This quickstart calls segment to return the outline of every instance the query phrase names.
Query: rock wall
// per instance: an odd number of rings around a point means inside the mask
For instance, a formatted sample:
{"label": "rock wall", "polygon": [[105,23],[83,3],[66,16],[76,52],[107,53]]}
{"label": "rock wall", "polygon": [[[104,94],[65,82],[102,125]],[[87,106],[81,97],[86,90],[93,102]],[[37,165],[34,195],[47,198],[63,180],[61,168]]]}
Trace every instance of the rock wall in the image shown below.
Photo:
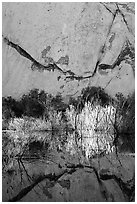
{"label": "rock wall", "polygon": [[[79,94],[82,88],[89,86],[100,86],[106,89],[109,93],[113,95],[119,91],[126,95],[134,90],[134,34],[134,22],[135,18],[134,3],[92,3],[94,2],[60,3],[49,2],[43,3],[12,3],[4,2],[2,5],[2,32],[3,36],[2,51],[2,80],[3,96],[11,95],[14,97],[18,97],[27,92],[33,88],[37,88],[42,89],[53,94],[60,92],[64,95],[68,95]],[[32,70],[32,66],[33,62],[26,57],[22,56],[10,43],[5,43],[4,38],[17,45],[31,55],[36,61],[45,66],[56,64],[64,72],[60,73],[56,68],[54,71],[42,70]]]}

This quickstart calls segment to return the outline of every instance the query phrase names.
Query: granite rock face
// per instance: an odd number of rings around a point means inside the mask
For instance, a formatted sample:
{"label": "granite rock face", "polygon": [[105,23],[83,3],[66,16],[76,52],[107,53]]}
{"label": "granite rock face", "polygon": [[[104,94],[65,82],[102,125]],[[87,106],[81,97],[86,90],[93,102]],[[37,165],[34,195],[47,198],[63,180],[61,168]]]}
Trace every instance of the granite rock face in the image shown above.
{"label": "granite rock face", "polygon": [[[134,30],[135,12],[134,3],[92,3],[94,2],[84,3],[80,2],[76,3],[56,3],[52,2],[48,3],[10,3],[6,2],[2,4],[2,16],[3,51],[2,74],[3,96],[11,95],[14,97],[18,97],[27,92],[33,88],[43,89],[48,92],[54,94],[60,92],[64,95],[80,94],[81,89],[87,86],[100,86],[106,89],[111,95],[115,95],[118,91],[126,95],[134,90],[134,71],[134,54],[135,34]],[[44,65],[46,67],[50,65],[50,69],[43,69]],[[30,60],[27,54],[34,59]]]}

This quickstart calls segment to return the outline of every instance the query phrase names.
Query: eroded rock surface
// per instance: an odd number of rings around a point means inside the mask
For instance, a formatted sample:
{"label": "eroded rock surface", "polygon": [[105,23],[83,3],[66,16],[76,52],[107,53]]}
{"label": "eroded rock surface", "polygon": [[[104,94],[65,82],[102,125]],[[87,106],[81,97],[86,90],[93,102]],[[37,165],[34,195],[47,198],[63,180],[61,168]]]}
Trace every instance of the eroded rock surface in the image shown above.
{"label": "eroded rock surface", "polygon": [[[88,85],[92,86],[100,86],[104,88],[113,95],[118,92],[123,92],[125,95],[134,90],[134,22],[135,14],[134,3],[95,3],[91,2],[87,3],[53,3],[9,3],[3,3],[3,26],[2,30],[3,38],[7,38],[11,42],[19,46],[31,56],[36,61],[32,61],[26,57],[22,56],[19,47],[16,49],[3,40],[3,96],[11,95],[18,97],[33,88],[43,89],[48,92],[55,94],[59,91],[65,95],[69,94],[80,93],[81,89]],[[51,68],[54,63],[57,65],[54,69],[44,70],[43,66],[51,65]],[[107,64],[106,68],[101,69],[101,64]]]}

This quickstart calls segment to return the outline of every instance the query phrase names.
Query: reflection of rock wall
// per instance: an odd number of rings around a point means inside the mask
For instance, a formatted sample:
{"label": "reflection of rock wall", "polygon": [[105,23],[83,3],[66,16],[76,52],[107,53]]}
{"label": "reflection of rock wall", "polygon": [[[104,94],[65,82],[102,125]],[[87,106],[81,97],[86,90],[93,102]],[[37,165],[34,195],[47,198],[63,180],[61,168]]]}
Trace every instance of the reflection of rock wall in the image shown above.
{"label": "reflection of rock wall", "polygon": [[[34,162],[26,161],[23,163],[24,169],[20,168],[19,163],[15,160],[14,167],[15,171],[12,176],[8,173],[4,174],[3,179],[3,198],[2,196],[3,202],[135,202],[134,172],[135,168],[134,163],[134,157],[127,155],[119,155],[119,160],[117,158],[115,154],[112,154],[107,157],[100,158],[100,160],[96,159],[92,160],[91,166],[86,165],[80,166],[78,162],[72,163],[75,161],[75,157],[68,158],[69,160],[68,166],[71,166],[71,168],[66,168],[66,159],[63,168],[60,168],[57,164],[58,160],[53,160],[56,162],[48,161],[38,160]],[[22,182],[20,182],[20,178],[22,178]],[[62,166],[60,160],[59,164]],[[56,157],[60,154],[58,153]],[[119,164],[120,161],[122,165]],[[48,177],[46,180],[46,176]]]}
{"label": "reflection of rock wall", "polygon": [[[134,48],[134,3],[117,3],[51,3],[3,3],[3,36],[8,38],[11,41],[19,45],[38,61],[44,65],[55,62],[57,63],[59,67],[65,70],[70,70],[77,74],[83,76],[88,73],[90,74],[94,71],[97,61],[101,64],[113,64],[119,55],[127,39],[131,48]],[[35,71],[31,71],[31,62],[18,54],[15,49],[8,47],[3,41],[3,95],[9,95],[18,96],[32,88],[40,88],[53,93],[60,91],[65,94],[76,92],[76,90],[80,90],[88,84],[105,87],[113,94],[120,90],[126,93],[134,89],[134,78],[131,63],[129,63],[124,59],[119,65],[103,74],[101,72],[97,72],[93,78],[79,82],[75,80],[66,83],[63,77],[60,81],[56,80],[59,75],[58,72],[50,72],[46,71],[42,72]]]}

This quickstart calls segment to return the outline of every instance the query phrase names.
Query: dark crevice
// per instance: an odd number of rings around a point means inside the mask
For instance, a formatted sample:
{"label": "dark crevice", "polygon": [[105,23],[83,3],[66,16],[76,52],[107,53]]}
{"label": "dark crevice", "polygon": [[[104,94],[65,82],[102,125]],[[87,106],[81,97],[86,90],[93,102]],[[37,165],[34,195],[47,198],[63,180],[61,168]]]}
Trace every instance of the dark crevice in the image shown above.
{"label": "dark crevice", "polygon": [[131,46],[129,40],[125,40],[127,41],[124,43],[120,53],[118,56],[116,60],[112,65],[112,69],[116,68],[115,67],[120,65],[122,61],[126,60],[124,61],[130,60],[131,66],[132,64],[132,68],[133,70],[133,66],[135,58],[135,53],[134,55],[135,51]]}
{"label": "dark crevice", "polygon": [[[114,66],[119,66],[122,61],[125,60],[125,56],[128,55],[130,55],[131,60],[134,57],[131,57],[132,54],[132,56],[134,55],[130,48],[129,47],[129,43],[127,39],[126,43],[126,47],[124,43],[124,46],[122,48],[122,50],[116,60],[112,65],[103,64],[99,65],[99,69],[104,70],[110,69],[114,69],[116,67]],[[113,18],[110,26],[109,27],[108,33],[106,39],[107,41],[107,38],[109,35],[111,31],[111,29],[112,27],[117,14],[118,13],[120,13],[129,32],[131,32],[131,31],[126,20],[124,15],[120,9],[117,3],[115,3],[115,4],[117,8],[115,11],[115,13],[113,13],[104,3],[100,3],[113,15]],[[102,52],[102,56],[103,54],[104,49],[105,51],[105,45],[106,41],[105,41]],[[127,62],[129,63],[128,60]],[[96,70],[95,71],[96,73]]]}
{"label": "dark crevice", "polygon": [[125,24],[126,24],[126,26],[129,32],[133,34],[131,31],[131,29],[130,29],[125,17],[123,13],[119,7],[117,3],[115,3],[117,7],[118,11],[121,15]]}
{"label": "dark crevice", "polygon": [[[85,79],[91,78],[92,76],[92,75],[84,77],[85,76],[79,76],[75,74],[75,73],[70,70],[65,71],[60,68],[56,63],[50,64],[49,64],[46,66],[43,65],[33,58],[31,55],[18,45],[10,41],[9,40],[7,37],[4,37],[4,42],[8,45],[16,50],[19,54],[28,59],[32,62],[31,68],[34,72],[34,70],[41,71],[45,71],[43,70],[49,71],[53,71],[57,70],[59,72],[64,75],[69,75],[67,76],[66,76],[65,80],[67,79],[74,80],[74,79],[79,81]],[[58,77],[58,81],[60,78],[61,77]]]}
{"label": "dark crevice", "polygon": [[43,70],[43,71],[45,70],[50,71],[54,71],[56,69],[64,74],[64,71],[56,65],[56,67],[54,64],[50,64],[46,66],[43,65],[34,59],[31,55],[18,45],[10,41],[9,40],[7,37],[4,37],[4,42],[8,45],[15,49],[19,54],[28,59],[32,62],[33,62],[32,67],[33,70],[35,66],[35,69],[37,66],[39,70]]}
{"label": "dark crevice", "polygon": [[71,76],[66,76],[65,80],[67,80],[67,79],[80,81],[86,79],[92,78],[93,76],[94,75],[84,76],[86,77],[82,76],[73,75]]}
{"label": "dark crevice", "polygon": [[[54,63],[52,64],[50,64],[46,66],[43,65],[34,59],[31,55],[18,45],[10,41],[9,41],[7,37],[4,37],[4,42],[8,45],[15,49],[19,54],[28,59],[32,62],[32,66],[31,67],[32,70],[44,71],[45,70],[50,71],[54,71],[56,70],[62,74],[66,76],[64,80],[68,80],[67,79],[71,80],[75,80],[80,81],[86,79],[92,78],[96,74],[98,67],[99,64],[102,56],[104,54],[105,44],[100,51],[101,54],[97,62],[94,70],[92,74],[93,75],[85,76],[79,76],[75,74],[75,73],[70,70],[66,71],[64,71]],[[61,77],[58,77],[58,81],[59,81]]]}
{"label": "dark crevice", "polygon": [[113,195],[110,193],[108,191],[106,187],[100,178],[100,177],[96,168],[94,167],[93,169],[99,184],[100,190],[101,193],[105,200],[107,201],[111,198],[112,201],[114,201]]}
{"label": "dark crevice", "polygon": [[[120,65],[121,61],[122,61],[126,58],[125,57],[124,55],[127,55],[132,51],[128,49],[126,53],[122,50],[116,60],[112,65],[102,64],[100,64],[101,61],[104,56],[106,49],[106,42],[109,35],[111,31],[113,24],[118,13],[120,13],[129,31],[129,29],[128,24],[126,20],[124,15],[120,9],[117,3],[115,3],[115,4],[117,8],[114,13],[103,3],[101,3],[113,16],[112,21],[109,27],[105,42],[104,42],[103,46],[101,46],[99,53],[98,59],[96,63],[95,67],[92,74],[88,76],[81,76],[76,74],[70,70],[65,71],[60,68],[55,62],[51,64],[49,64],[45,66],[40,63],[37,61],[27,52],[18,45],[13,43],[14,42],[9,41],[7,37],[4,37],[4,42],[8,45],[14,48],[19,54],[28,59],[32,62],[31,68],[34,72],[34,70],[41,71],[47,70],[48,71],[57,71],[61,74],[65,75],[65,81],[68,82],[67,80],[75,80],[80,81],[86,79],[93,78],[96,73],[98,69],[103,70],[114,69],[115,67]],[[61,78],[61,76],[57,76],[58,82]],[[123,55],[123,54],[124,53],[126,54]],[[127,61],[128,63],[130,62],[128,61]]]}
{"label": "dark crevice", "polygon": [[84,166],[80,164],[78,165],[71,165],[67,167],[71,169],[67,169],[63,170],[60,168],[60,172],[56,174],[57,173],[52,173],[45,175],[41,175],[37,176],[37,178],[32,181],[34,182],[30,185],[21,190],[16,196],[8,200],[10,201],[7,202],[16,202],[20,200],[25,196],[33,189],[34,189],[34,187],[44,180],[47,179],[51,182],[55,182],[53,183],[52,184],[52,188],[56,183],[57,181],[58,183],[58,179],[62,177],[63,175],[67,173],[68,174],[72,174],[79,168],[84,168]]}
{"label": "dark crevice", "polygon": [[[116,8],[115,13],[110,12],[114,15],[113,16],[112,21],[109,27],[105,42],[104,43],[102,47],[100,48],[99,55],[96,65],[93,72],[92,77],[96,74],[98,68],[98,64],[100,66],[99,64],[101,61],[105,53],[106,47],[106,42],[108,37],[110,33],[114,22],[118,11]],[[103,4],[105,6],[106,10],[108,8]]]}
{"label": "dark crevice", "polygon": [[100,64],[99,66],[99,70],[105,70],[112,69],[112,65],[104,64]]}
{"label": "dark crevice", "polygon": [[10,201],[7,202],[16,202],[20,200],[25,196],[33,189],[34,189],[35,186],[44,180],[47,179],[50,181],[54,181],[55,182],[63,175],[67,172],[67,170],[63,170],[60,172],[61,173],[57,175],[53,174],[43,175],[39,175],[32,184],[27,187],[26,187],[19,192],[18,195],[17,195],[14,197],[8,200]]}
{"label": "dark crevice", "polygon": [[39,63],[29,54],[27,53],[29,52],[27,52],[18,45],[13,43],[14,42],[8,41],[10,40],[6,37],[3,38],[5,43],[11,47],[15,49],[16,49],[17,52],[24,57],[29,59],[30,60],[35,63]]}
{"label": "dark crevice", "polygon": [[79,169],[81,169],[88,168],[93,170],[94,171],[100,186],[100,189],[102,194],[106,201],[108,197],[107,189],[106,191],[106,189],[99,177],[97,169],[93,166],[84,165],[80,164],[74,165],[75,164],[70,164],[65,166],[67,167],[67,168],[63,170],[64,169],[60,168],[60,173],[59,171],[56,175],[56,173],[52,173],[45,175],[40,175],[35,178],[32,184],[28,186],[23,189],[14,197],[8,200],[8,202],[16,202],[20,200],[25,196],[33,189],[34,189],[34,187],[44,180],[47,179],[51,182],[55,182],[53,183],[52,184],[52,188],[56,183],[57,181],[58,183],[58,179],[62,177],[63,175],[67,173],[68,174],[72,174]]}
{"label": "dark crevice", "polygon": [[95,68],[93,72],[92,77],[96,74],[98,68],[99,62],[100,64],[100,59],[99,59],[96,64]]}
{"label": "dark crevice", "polygon": [[115,174],[109,174],[109,172],[107,173],[101,173],[100,171],[100,179],[103,180],[108,180],[113,179],[118,185],[128,200],[129,201],[131,201],[132,196],[135,190],[135,179],[133,175],[133,177],[130,181],[126,182],[125,182]]}
{"label": "dark crevice", "polygon": [[44,174],[43,176],[39,176],[39,177],[34,183],[27,187],[26,187],[19,192],[18,195],[8,200],[10,201],[7,202],[16,202],[20,200],[21,199],[26,195],[39,183],[45,179],[45,178]]}
{"label": "dark crevice", "polygon": [[122,61],[124,61],[129,64],[131,65],[133,72],[134,76],[135,74],[135,68],[134,64],[135,60],[135,51],[133,47],[131,45],[129,41],[130,40],[126,40],[122,47],[121,51],[118,56],[114,63],[110,65],[106,64],[100,64],[98,69],[101,70],[111,70],[115,68],[115,67],[120,65]]}
{"label": "dark crevice", "polygon": [[113,173],[109,172],[109,169],[105,170],[105,171],[103,170],[98,173],[98,169],[93,166],[91,166],[79,164],[77,165],[67,165],[68,168],[72,168],[72,170],[76,170],[78,168],[88,168],[93,170],[95,174],[99,184],[101,193],[107,202],[110,198],[112,202],[113,200],[114,202],[114,198],[113,196],[107,189],[105,185],[102,181],[102,180],[106,180],[113,179],[118,185],[124,194],[126,200],[130,201],[134,200],[135,184],[135,175],[134,173],[133,178],[126,182],[123,181],[119,176],[119,174],[111,174]]}
{"label": "dark crevice", "polygon": [[106,9],[107,10],[113,15],[115,14],[104,4],[106,3],[100,2]]}
{"label": "dark crevice", "polygon": [[74,165],[67,165],[68,168],[72,168],[72,170],[76,170],[77,168],[84,169],[84,168],[88,169],[86,168],[94,170],[91,172],[90,173],[94,172],[96,176],[98,183],[99,183],[100,191],[104,199],[107,201],[110,199],[112,200],[110,201],[114,201],[114,199],[113,195],[109,192],[108,191],[106,187],[100,178],[99,174],[98,173],[98,169],[94,167],[96,166],[83,165],[81,164],[76,165],[72,164]]}
{"label": "dark crevice", "polygon": [[114,22],[118,12],[118,9],[116,9],[114,14],[113,15],[112,21],[109,27],[109,28],[107,36],[108,37],[110,33]]}

